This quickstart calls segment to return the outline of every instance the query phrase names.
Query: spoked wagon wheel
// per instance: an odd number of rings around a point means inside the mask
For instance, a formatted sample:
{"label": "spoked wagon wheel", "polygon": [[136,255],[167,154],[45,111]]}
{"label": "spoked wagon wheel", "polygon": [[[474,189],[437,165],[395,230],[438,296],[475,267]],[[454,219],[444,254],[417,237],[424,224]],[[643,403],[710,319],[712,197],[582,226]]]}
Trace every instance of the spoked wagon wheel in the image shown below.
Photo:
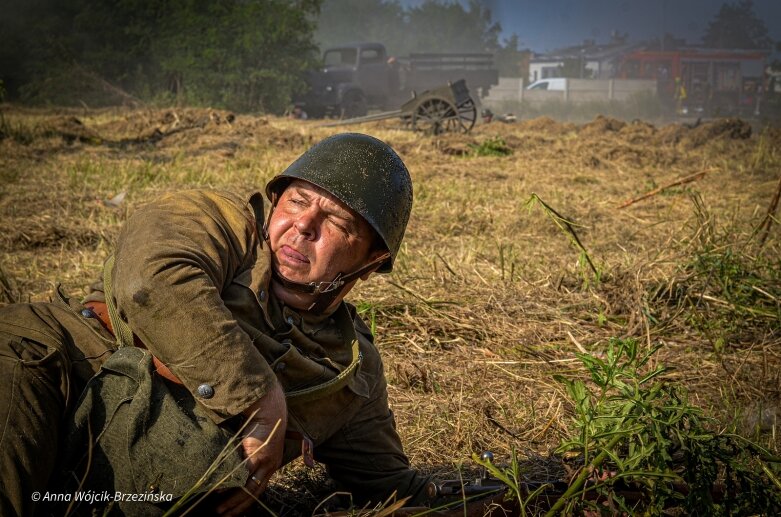
{"label": "spoked wagon wheel", "polygon": [[470,98],[458,106],[458,121],[460,126],[460,130],[464,132],[468,132],[473,128],[477,118],[477,110],[474,101]]}
{"label": "spoked wagon wheel", "polygon": [[445,99],[437,98],[429,98],[421,102],[416,108],[412,115],[412,129],[416,131],[420,131],[431,134],[439,134],[445,132],[459,130],[459,121],[457,108]]}
{"label": "spoked wagon wheel", "polygon": [[412,126],[413,130],[434,134],[439,134],[445,132],[467,132],[471,130],[475,123],[477,116],[476,106],[470,98],[457,107],[447,100],[440,98],[430,98],[421,102],[412,114]]}

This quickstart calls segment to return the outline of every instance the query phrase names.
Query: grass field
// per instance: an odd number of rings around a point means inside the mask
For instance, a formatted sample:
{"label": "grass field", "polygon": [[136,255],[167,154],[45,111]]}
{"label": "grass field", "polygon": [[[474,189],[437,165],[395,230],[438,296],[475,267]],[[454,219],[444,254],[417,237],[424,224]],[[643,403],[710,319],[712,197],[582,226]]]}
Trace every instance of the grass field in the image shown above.
{"label": "grass field", "polygon": [[[579,127],[541,118],[515,124],[492,123],[477,126],[469,135],[420,135],[388,122],[351,128],[386,140],[399,152],[411,171],[415,192],[414,210],[395,271],[358,286],[349,296],[376,330],[378,346],[384,358],[392,407],[411,462],[425,472],[451,477],[471,465],[471,453],[491,449],[499,462],[508,462],[513,450],[544,471],[553,450],[574,431],[574,407],[557,375],[570,380],[589,377],[577,351],[603,358],[611,338],[635,339],[644,351],[661,344],[649,365],[666,364],[665,382],[684,386],[691,403],[717,419],[707,425],[716,432],[734,429],[778,455],[781,385],[781,225],[773,223],[766,238],[761,228],[781,176],[781,130],[753,127],[739,120],[716,120],[691,128],[598,118]],[[208,186],[247,194],[261,187],[313,143],[342,129],[318,127],[316,123],[203,110],[32,110],[3,106],[0,151],[0,253],[4,302],[49,299],[56,281],[77,296],[97,277],[121,225],[133,208],[167,190]],[[292,474],[308,481],[296,485],[317,501],[319,477],[294,467]],[[701,171],[697,178],[620,209],[621,203]],[[281,479],[269,495],[282,494],[291,485]],[[106,202],[125,191],[126,197],[119,203]]]}

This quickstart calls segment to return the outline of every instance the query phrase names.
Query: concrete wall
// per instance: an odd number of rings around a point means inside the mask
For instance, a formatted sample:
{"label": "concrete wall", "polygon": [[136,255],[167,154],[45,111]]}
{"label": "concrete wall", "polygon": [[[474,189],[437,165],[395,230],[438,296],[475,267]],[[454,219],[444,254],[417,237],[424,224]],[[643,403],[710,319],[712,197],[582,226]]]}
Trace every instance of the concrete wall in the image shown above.
{"label": "concrete wall", "polygon": [[500,78],[499,83],[491,88],[488,96],[482,99],[483,106],[493,109],[503,107],[513,103],[526,103],[532,106],[555,100],[579,103],[616,100],[623,101],[640,92],[647,92],[656,96],[656,80],[619,79],[599,80],[593,79],[568,79],[566,91],[525,90],[521,78]]}

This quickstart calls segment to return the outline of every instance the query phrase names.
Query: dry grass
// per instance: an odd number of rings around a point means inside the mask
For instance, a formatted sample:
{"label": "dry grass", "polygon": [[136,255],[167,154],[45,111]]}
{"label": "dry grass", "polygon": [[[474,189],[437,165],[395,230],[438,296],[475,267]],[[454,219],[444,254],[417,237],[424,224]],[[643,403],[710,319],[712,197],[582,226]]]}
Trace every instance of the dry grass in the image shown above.
{"label": "dry grass", "polygon": [[[657,358],[675,369],[669,380],[684,383],[694,400],[727,427],[732,424],[778,452],[776,425],[781,389],[781,329],[778,318],[781,289],[779,224],[761,250],[752,233],[765,215],[781,170],[781,133],[768,129],[760,137],[741,121],[717,121],[691,129],[678,125],[657,128],[639,121],[631,124],[600,118],[579,128],[540,118],[525,123],[480,125],[469,135],[424,136],[399,129],[393,121],[356,128],[392,143],[410,168],[415,185],[415,206],[396,271],[360,286],[349,296],[376,326],[398,427],[412,463],[427,472],[452,476],[474,451],[492,450],[501,462],[513,447],[534,459],[546,456],[569,431],[571,410],[552,374],[583,375],[573,353],[582,349],[598,353],[611,336],[665,343]],[[12,297],[46,300],[57,280],[76,295],[96,277],[122,222],[136,205],[166,190],[198,186],[250,192],[280,171],[312,143],[341,130],[278,118],[239,116],[229,122],[227,113],[202,110],[154,111],[32,111],[4,107],[12,131],[0,143],[0,253],[5,278],[15,281]],[[725,252],[760,272],[747,311],[718,287],[725,273],[701,257],[723,257]],[[601,276],[600,282],[579,261],[579,252],[542,209],[526,206],[533,192],[571,221]],[[706,168],[714,170],[698,181],[674,188],[624,209],[617,208],[623,201]],[[474,156],[468,150],[499,137],[512,152],[510,156]],[[298,492],[316,501],[322,474],[299,474]],[[127,199],[118,209],[102,202],[125,190]],[[289,484],[281,480],[270,496],[279,498]]]}

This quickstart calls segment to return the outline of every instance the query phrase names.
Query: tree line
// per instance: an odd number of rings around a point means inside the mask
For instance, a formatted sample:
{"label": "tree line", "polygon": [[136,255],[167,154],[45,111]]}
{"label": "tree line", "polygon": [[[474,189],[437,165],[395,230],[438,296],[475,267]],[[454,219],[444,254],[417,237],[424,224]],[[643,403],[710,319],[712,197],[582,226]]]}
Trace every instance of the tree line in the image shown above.
{"label": "tree line", "polygon": [[179,103],[190,105],[208,105],[242,111],[279,111],[285,108],[293,92],[302,88],[302,74],[316,62],[317,50],[313,37],[321,0],[172,0],[161,2],[154,0],[28,0],[24,2],[2,0],[0,23],[0,76],[9,99],[57,105],[87,104],[94,105],[140,102]]}
{"label": "tree line", "polygon": [[499,43],[500,24],[491,21],[491,11],[475,0],[466,4],[428,0],[416,7],[406,8],[394,0],[172,0],[164,2],[149,0],[0,0],[0,78],[6,99],[38,104],[95,106],[122,103],[145,103],[207,105],[241,111],[283,112],[294,95],[306,88],[303,78],[307,69],[317,66],[321,47],[348,41],[370,40],[383,42],[398,56],[414,50],[494,52],[501,63],[504,50],[516,51],[517,37],[511,38],[505,46]]}

